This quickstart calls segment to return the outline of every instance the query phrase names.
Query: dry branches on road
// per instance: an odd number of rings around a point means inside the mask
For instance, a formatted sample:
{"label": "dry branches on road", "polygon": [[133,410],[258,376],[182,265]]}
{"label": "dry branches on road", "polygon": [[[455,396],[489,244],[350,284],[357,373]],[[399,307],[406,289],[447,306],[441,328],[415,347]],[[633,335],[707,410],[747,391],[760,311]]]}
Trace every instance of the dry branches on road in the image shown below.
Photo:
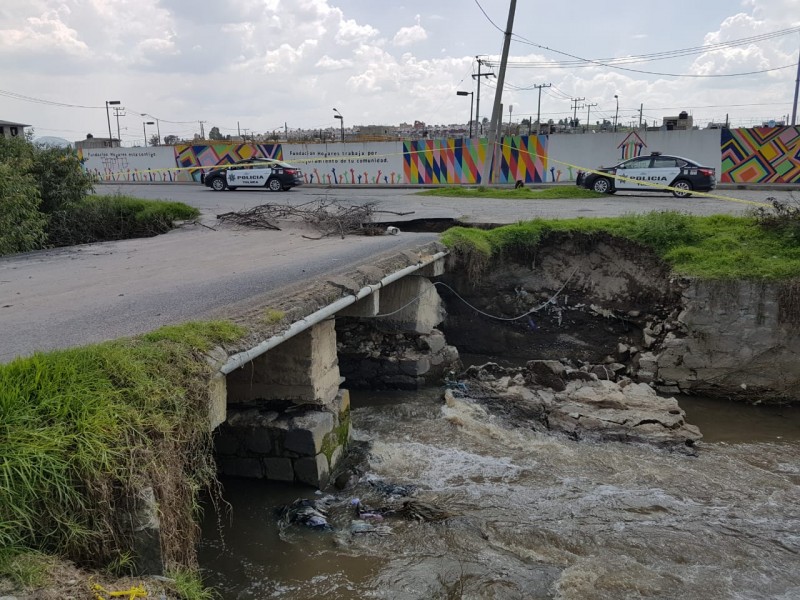
{"label": "dry branches on road", "polygon": [[[335,201],[316,200],[295,206],[274,204],[266,204],[243,210],[216,215],[219,222],[244,227],[280,230],[276,222],[281,220],[301,222],[309,225],[321,233],[317,239],[333,235],[339,235],[343,237],[348,234],[374,235],[378,231],[372,225],[375,212],[388,213],[393,211],[376,211],[374,202],[358,205],[344,206]],[[400,215],[409,213],[392,213]]]}

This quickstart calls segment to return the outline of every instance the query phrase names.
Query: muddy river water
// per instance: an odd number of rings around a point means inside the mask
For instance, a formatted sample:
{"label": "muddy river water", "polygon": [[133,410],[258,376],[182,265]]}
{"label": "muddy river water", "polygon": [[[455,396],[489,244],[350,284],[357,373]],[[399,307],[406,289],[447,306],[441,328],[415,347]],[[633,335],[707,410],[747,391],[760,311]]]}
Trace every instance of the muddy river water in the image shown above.
{"label": "muddy river water", "polygon": [[[691,423],[698,425],[706,437],[695,457],[636,445],[574,441],[562,436],[534,432],[523,423],[509,423],[464,398],[446,407],[440,389],[414,393],[353,393],[354,448],[366,448],[361,485],[337,493],[330,514],[331,530],[319,531],[298,526],[280,527],[274,510],[298,498],[320,499],[315,490],[259,481],[228,479],[223,482],[230,512],[206,511],[200,560],[207,580],[227,600],[272,598],[503,599],[774,599],[800,599],[800,408],[753,407],[693,398],[679,399]],[[381,503],[367,480],[416,486],[415,498],[448,513],[447,518],[429,521],[388,516],[372,531],[361,531],[350,501],[360,495],[362,502]]]}

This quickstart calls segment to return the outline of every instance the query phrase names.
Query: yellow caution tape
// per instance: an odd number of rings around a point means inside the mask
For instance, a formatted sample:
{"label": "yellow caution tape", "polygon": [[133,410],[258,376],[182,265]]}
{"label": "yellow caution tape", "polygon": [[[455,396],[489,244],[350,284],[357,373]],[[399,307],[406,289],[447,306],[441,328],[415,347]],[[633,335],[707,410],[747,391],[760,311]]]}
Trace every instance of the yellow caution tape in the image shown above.
{"label": "yellow caution tape", "polygon": [[[660,184],[635,180],[623,176],[599,171],[563,161],[555,160],[548,156],[535,153],[498,142],[497,146],[501,148],[508,148],[548,162],[558,164],[588,173],[599,174],[622,181],[634,181],[638,184],[672,192],[677,190],[676,188]],[[227,169],[236,166],[234,163],[224,165],[217,165],[161,168],[155,169],[133,169],[132,172],[139,175],[186,171],[192,172],[200,170]],[[709,192],[701,192],[692,190],[691,195],[696,196],[710,198],[751,205],[769,207],[770,204],[762,202],[735,198]],[[333,157],[324,157],[303,159],[299,158],[292,159],[293,164],[311,164],[326,161],[338,161],[364,159],[363,153]],[[369,159],[387,158],[409,154],[420,154],[430,152],[429,148],[414,151],[390,153],[377,155],[369,155]],[[124,171],[111,171],[110,174],[127,174],[130,170]],[[266,157],[262,160],[268,161],[272,159]]]}

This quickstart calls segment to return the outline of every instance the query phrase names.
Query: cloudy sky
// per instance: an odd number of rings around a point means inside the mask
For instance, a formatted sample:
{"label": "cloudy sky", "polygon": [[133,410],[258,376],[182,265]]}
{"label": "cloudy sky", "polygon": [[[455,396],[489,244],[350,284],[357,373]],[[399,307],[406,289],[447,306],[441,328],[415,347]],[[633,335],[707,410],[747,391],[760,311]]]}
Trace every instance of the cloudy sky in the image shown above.
{"label": "cloudy sky", "polygon": [[[105,100],[119,100],[125,111],[119,122],[124,146],[142,142],[142,112],[158,118],[161,134],[191,137],[205,120],[205,131],[216,125],[223,133],[264,132],[280,128],[338,128],[332,108],[337,107],[347,126],[423,121],[430,124],[467,122],[471,98],[456,96],[456,90],[475,91],[476,56],[498,61],[509,7],[507,0],[27,0],[0,1],[0,119],[33,124],[37,135],[81,139],[88,133],[107,137]],[[542,119],[571,117],[573,98],[585,98],[579,105],[591,102],[591,121],[614,118],[618,94],[620,122],[638,121],[640,105],[648,121],[687,109],[701,125],[729,117],[734,125],[750,125],[791,114],[800,34],[771,35],[800,25],[800,0],[671,0],[667,2],[573,0],[565,3],[518,0],[510,60],[520,64],[507,72],[504,119],[520,120],[537,112],[538,91],[532,85],[550,83],[541,96]],[[496,81],[485,77],[481,86],[481,116],[489,116]],[[658,60],[629,60],[608,68],[608,60],[657,54]],[[770,69],[765,73],[727,77],[673,77],[665,75],[732,75]],[[716,44],[709,51],[674,52]],[[580,120],[586,120],[587,107],[577,109]]]}

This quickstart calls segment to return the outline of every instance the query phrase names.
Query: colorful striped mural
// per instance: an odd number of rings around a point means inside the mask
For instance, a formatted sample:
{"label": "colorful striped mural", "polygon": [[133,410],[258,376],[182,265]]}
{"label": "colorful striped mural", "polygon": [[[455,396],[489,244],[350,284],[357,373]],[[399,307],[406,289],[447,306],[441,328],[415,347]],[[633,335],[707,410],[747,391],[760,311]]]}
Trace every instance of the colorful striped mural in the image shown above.
{"label": "colorful striped mural", "polygon": [[253,158],[271,158],[282,160],[282,148],[280,144],[233,144],[231,142],[206,145],[175,145],[175,158],[176,166],[180,168],[176,177],[176,181],[199,181],[201,170],[190,170],[189,167],[208,167],[231,164],[243,160]]}
{"label": "colorful striped mural", "polygon": [[[481,171],[486,151],[487,140],[457,139],[407,141],[403,143],[403,167],[406,181],[411,184],[475,184],[481,182]],[[546,180],[547,157],[546,152],[547,136],[516,136],[503,138],[501,142],[500,161],[498,183],[513,183],[520,179],[527,183],[542,182]]]}
{"label": "colorful striped mural", "polygon": [[762,127],[762,128],[722,130],[721,145],[721,183],[800,183],[800,127]]}

